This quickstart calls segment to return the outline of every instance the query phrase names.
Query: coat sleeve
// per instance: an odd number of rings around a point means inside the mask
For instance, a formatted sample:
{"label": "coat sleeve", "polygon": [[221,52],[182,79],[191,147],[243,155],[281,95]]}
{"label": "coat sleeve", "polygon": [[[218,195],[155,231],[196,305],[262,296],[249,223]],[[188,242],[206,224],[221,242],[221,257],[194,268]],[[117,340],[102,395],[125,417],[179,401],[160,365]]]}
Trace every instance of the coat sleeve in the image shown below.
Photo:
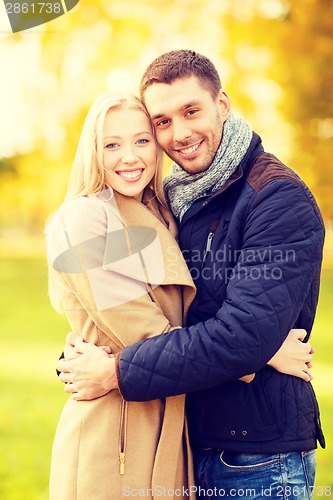
{"label": "coat sleeve", "polygon": [[[122,352],[118,360],[118,382],[123,396],[129,400],[142,401],[206,389],[257,371],[264,366],[280,347],[292,327],[306,328],[309,333],[312,327],[318,294],[324,230],[318,207],[305,188],[291,180],[275,180],[267,185],[258,193],[254,193],[248,203],[247,214],[243,221],[243,243],[241,252],[229,280],[226,297],[215,317],[187,328],[180,328],[133,345]],[[312,296],[311,314],[303,314],[305,303]]]}

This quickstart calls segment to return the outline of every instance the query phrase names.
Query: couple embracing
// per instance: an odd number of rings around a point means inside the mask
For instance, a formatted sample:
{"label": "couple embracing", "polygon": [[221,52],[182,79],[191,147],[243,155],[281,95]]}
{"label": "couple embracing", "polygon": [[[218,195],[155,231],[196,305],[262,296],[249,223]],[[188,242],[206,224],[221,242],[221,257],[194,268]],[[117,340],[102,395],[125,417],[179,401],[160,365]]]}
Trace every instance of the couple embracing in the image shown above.
{"label": "couple embracing", "polygon": [[[310,382],[313,347],[308,343],[317,305],[324,233],[323,222],[315,200],[302,180],[273,155],[264,151],[261,140],[244,119],[232,113],[229,98],[210,59],[189,50],[177,50],[158,57],[145,71],[140,85],[140,99],[104,93],[93,103],[84,124],[64,202],[47,224],[50,295],[54,308],[65,313],[74,333],[68,335],[64,355],[57,366],[66,391],[71,394],[60,419],[53,447],[50,488],[51,500],[109,500],[129,496],[181,498],[244,498],[246,489],[257,500],[270,488],[271,497],[310,498],[315,475],[315,450],[318,441],[324,447],[317,401]],[[162,149],[174,161],[171,172],[162,185]]]}

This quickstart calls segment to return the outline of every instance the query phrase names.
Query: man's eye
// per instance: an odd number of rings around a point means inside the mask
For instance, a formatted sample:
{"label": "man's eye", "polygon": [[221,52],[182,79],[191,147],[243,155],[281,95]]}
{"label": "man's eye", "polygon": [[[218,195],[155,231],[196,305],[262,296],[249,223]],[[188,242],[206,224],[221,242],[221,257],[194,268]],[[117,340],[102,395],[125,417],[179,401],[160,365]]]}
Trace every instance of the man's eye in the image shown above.
{"label": "man's eye", "polygon": [[192,109],[190,110],[185,114],[189,115],[193,115],[199,111],[198,109]]}
{"label": "man's eye", "polygon": [[165,119],[158,121],[155,126],[158,127],[167,125],[169,122],[169,120],[168,119]]}

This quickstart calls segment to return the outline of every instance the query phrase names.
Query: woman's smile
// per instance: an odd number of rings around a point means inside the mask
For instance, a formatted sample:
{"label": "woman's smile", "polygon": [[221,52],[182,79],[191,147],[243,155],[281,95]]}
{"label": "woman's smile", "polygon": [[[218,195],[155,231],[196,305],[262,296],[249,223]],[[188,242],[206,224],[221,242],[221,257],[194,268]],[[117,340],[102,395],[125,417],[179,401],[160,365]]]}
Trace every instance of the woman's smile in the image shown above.
{"label": "woman's smile", "polygon": [[115,172],[120,176],[120,177],[126,181],[131,182],[136,182],[141,179],[144,169],[142,168],[138,169],[132,170],[120,170]]}

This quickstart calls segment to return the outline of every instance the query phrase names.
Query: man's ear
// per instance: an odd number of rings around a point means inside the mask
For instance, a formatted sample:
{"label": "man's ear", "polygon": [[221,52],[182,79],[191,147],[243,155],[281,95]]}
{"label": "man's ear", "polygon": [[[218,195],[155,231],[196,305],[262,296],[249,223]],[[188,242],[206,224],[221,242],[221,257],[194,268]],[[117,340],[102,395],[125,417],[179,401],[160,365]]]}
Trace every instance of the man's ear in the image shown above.
{"label": "man's ear", "polygon": [[226,92],[221,89],[220,90],[217,97],[217,103],[220,111],[220,115],[223,121],[223,122],[229,117],[231,109],[230,100]]}

